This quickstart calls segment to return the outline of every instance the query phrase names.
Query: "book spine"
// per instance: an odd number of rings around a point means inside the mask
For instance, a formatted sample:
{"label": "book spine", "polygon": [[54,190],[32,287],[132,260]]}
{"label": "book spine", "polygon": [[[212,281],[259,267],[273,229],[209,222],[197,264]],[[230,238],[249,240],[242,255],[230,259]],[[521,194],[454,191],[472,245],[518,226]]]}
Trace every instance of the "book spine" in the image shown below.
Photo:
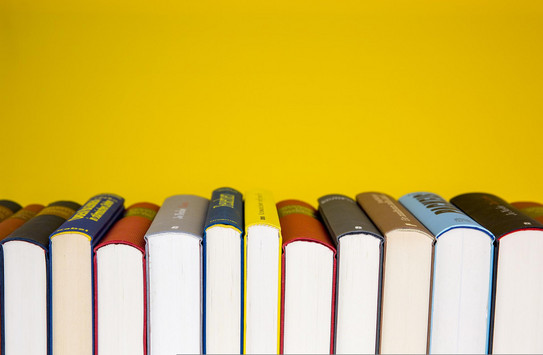
{"label": "book spine", "polygon": [[71,217],[80,206],[79,204],[69,201],[57,201],[42,209],[37,215],[8,235],[3,241],[6,241],[14,239],[19,239],[38,244],[47,250],[48,248],[48,241],[49,235],[62,225],[67,219]]}
{"label": "book spine", "polygon": [[543,224],[527,216],[502,199],[494,195],[483,193],[470,193],[457,196],[450,200],[452,203],[481,225],[490,231],[495,237],[499,239],[508,234],[515,231],[525,229],[543,229]]}
{"label": "book spine", "polygon": [[237,230],[241,233],[243,232],[243,198],[240,192],[232,188],[224,187],[225,188],[220,188],[213,191],[207,214],[205,225],[206,230],[211,227],[219,225],[231,227]]}
{"label": "book spine", "polygon": [[421,232],[433,239],[433,235],[402,205],[392,197],[383,193],[371,192],[357,194],[356,198],[358,203],[367,214],[380,231],[385,235],[391,231],[399,229],[408,230],[416,230]]}
{"label": "book spine", "polygon": [[8,200],[0,200],[0,222],[4,220],[12,215],[22,208],[18,203]]}
{"label": "book spine", "polygon": [[82,234],[86,236],[92,244],[95,244],[121,215],[124,209],[123,205],[124,199],[119,196],[111,194],[100,194],[93,197],[89,200],[68,220],[56,231],[50,237],[51,239],[60,234],[73,233]]}
{"label": "book spine", "polygon": [[366,215],[360,208],[353,199],[343,195],[333,194],[326,195],[318,199],[320,215],[324,222],[330,234],[337,244],[342,236],[355,233],[363,233],[371,235],[383,240],[383,236]]}
{"label": "book spine", "polygon": [[456,207],[437,194],[425,192],[416,192],[407,194],[400,198],[399,202],[405,207],[427,228],[436,236],[436,238],[452,228],[471,228],[480,230],[486,233],[493,239],[494,237],[491,233],[476,222]]}
{"label": "book spine", "polygon": [[146,234],[146,238],[156,234],[169,232],[189,234],[201,240],[204,232],[204,225],[209,204],[209,200],[200,196],[192,195],[176,195],[167,198],[163,203]]}
{"label": "book spine", "polygon": [[25,207],[21,209],[11,216],[0,223],[0,241],[20,227],[32,218],[36,216],[45,206],[37,204],[33,204]]}
{"label": "book spine", "polygon": [[273,195],[272,193],[266,190],[250,190],[245,195],[245,207],[244,211],[245,215],[245,228],[255,225],[267,225],[280,230],[280,223]]}
{"label": "book spine", "polygon": [[160,206],[150,203],[142,202],[130,206],[126,211],[123,218],[116,222],[96,247],[95,250],[105,245],[115,243],[127,244],[136,248],[145,253],[145,243],[144,236],[152,222]]}

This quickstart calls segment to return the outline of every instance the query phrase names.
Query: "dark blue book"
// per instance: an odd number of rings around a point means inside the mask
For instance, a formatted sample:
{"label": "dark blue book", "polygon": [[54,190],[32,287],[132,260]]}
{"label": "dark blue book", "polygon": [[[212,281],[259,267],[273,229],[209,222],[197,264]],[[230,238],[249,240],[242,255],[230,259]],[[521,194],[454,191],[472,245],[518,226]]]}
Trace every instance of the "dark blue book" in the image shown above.
{"label": "dark blue book", "polygon": [[123,198],[112,194],[99,194],[87,201],[75,214],[50,236],[52,306],[52,350],[54,355],[93,355],[93,271],[92,252],[94,247],[113,224],[121,217],[124,210],[123,203]]}
{"label": "dark blue book", "polygon": [[225,187],[213,191],[206,219],[204,241],[204,335],[204,353],[214,354],[219,353],[242,353],[243,297],[243,205],[242,194],[234,189]]}

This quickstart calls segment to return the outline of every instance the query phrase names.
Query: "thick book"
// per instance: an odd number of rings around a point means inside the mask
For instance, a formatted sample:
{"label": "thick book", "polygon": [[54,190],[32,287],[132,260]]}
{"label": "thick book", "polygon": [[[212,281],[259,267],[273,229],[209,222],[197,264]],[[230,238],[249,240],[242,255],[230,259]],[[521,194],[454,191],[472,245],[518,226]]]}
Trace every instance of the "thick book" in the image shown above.
{"label": "thick book", "polygon": [[490,351],[494,353],[543,353],[543,284],[542,280],[543,266],[543,224],[527,216],[497,196],[485,193],[468,193],[454,197],[451,202],[476,221],[491,232],[498,240],[495,268],[494,315],[492,343]]}
{"label": "thick book", "polygon": [[57,201],[44,208],[34,217],[3,239],[1,243],[3,257],[0,266],[0,291],[2,323],[2,354],[7,355],[29,354],[44,355],[49,354],[51,329],[49,324],[50,314],[50,272],[49,236],[69,218],[76,212],[80,205],[70,201]]}
{"label": "thick book", "polygon": [[542,223],[543,223],[543,204],[537,202],[525,201],[518,202],[514,202],[510,204],[526,215]]}
{"label": "thick book", "polygon": [[146,319],[146,283],[145,260],[145,243],[144,236],[159,209],[157,205],[145,202],[132,204],[126,211],[122,219],[115,223],[94,249],[94,257],[95,355],[143,355],[147,354],[146,343],[147,336]]}
{"label": "thick book", "polygon": [[204,241],[204,353],[214,354],[219,353],[241,353],[243,349],[243,313],[243,217],[243,203],[242,194],[236,190],[228,187],[223,187],[213,191],[206,219]]}
{"label": "thick book", "polygon": [[488,354],[491,306],[494,244],[494,237],[490,232],[440,196],[432,193],[424,192],[415,192],[403,196],[399,200],[414,216],[435,235],[433,282],[429,350],[430,354],[450,354],[457,353]]}
{"label": "thick book", "polygon": [[245,278],[244,313],[244,354],[270,354],[279,352],[280,336],[279,328],[280,322],[281,263],[281,255],[282,239],[278,213],[272,193],[265,190],[251,190],[245,194],[245,240],[244,250],[245,270],[244,274]]}
{"label": "thick book", "polygon": [[410,353],[421,354],[427,351],[429,320],[429,311],[431,288],[434,236],[404,207],[392,197],[382,193],[374,192],[368,192],[357,195],[357,201],[362,208],[385,237],[384,263],[381,313],[380,354]]}
{"label": "thick book", "polygon": [[12,215],[22,208],[19,204],[10,200],[0,200],[0,222],[4,220]]}
{"label": "thick book", "polygon": [[319,212],[327,228],[337,247],[337,275],[335,319],[335,353],[340,354],[356,353],[361,354],[373,354],[378,353],[378,333],[380,316],[381,283],[384,237],[352,198],[337,194],[331,194],[319,198]]}
{"label": "thick book", "polygon": [[51,268],[52,336],[52,350],[55,355],[93,355],[93,350],[93,263],[92,252],[94,247],[108,230],[120,217],[124,210],[122,197],[111,194],[99,194],[90,199],[67,221],[60,226],[50,237]]}
{"label": "thick book", "polygon": [[334,243],[321,222],[318,218],[318,212],[310,205],[302,201],[294,200],[286,200],[278,203],[277,207],[283,236],[282,273],[281,342],[280,353],[293,353],[324,354],[333,353],[333,345],[336,261],[336,251]]}
{"label": "thick book", "polygon": [[0,241],[6,237],[32,218],[44,208],[44,206],[39,204],[31,204],[19,210],[15,213],[1,222],[0,223]]}
{"label": "thick book", "polygon": [[175,195],[165,199],[162,205],[145,236],[147,256],[147,280],[148,284],[147,295],[148,354],[202,354],[202,297],[203,274],[202,245],[205,219],[209,203],[208,199],[193,195]]}

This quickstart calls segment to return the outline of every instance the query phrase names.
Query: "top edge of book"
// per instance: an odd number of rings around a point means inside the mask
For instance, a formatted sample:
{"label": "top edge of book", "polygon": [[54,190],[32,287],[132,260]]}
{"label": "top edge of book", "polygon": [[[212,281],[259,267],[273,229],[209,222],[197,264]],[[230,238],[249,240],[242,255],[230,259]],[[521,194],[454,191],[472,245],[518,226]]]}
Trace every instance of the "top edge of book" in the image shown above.
{"label": "top edge of book", "polygon": [[365,192],[357,195],[356,199],[358,203],[385,237],[390,232],[398,230],[403,231],[415,231],[423,234],[434,241],[435,239],[434,235],[403,206],[397,200],[386,194],[378,192]]}
{"label": "top edge of book", "polygon": [[243,195],[238,191],[229,187],[223,187],[214,190],[209,205],[205,223],[205,230],[217,226],[225,226],[233,228],[243,234]]}
{"label": "top edge of book", "polygon": [[196,195],[185,194],[181,195],[176,195],[167,197],[158,211],[145,236],[146,240],[153,236],[165,233],[184,234],[191,235],[201,240],[204,232],[204,224],[209,203],[208,199]]}
{"label": "top edge of book", "polygon": [[48,251],[49,243],[49,236],[53,233],[71,217],[72,217],[81,206],[77,203],[70,201],[56,201],[41,209],[37,214],[8,235],[2,241],[2,243],[14,240],[23,240],[38,245]]}
{"label": "top edge of book", "polygon": [[86,236],[93,245],[97,243],[101,238],[120,217],[124,211],[124,199],[118,195],[107,193],[103,193],[92,197],[50,236],[51,241],[55,237],[62,234],[80,234]]}
{"label": "top edge of book", "polygon": [[404,195],[398,201],[405,207],[427,228],[438,238],[445,233],[453,229],[462,228],[475,229],[487,234],[493,241],[495,238],[493,234],[455,206],[438,195],[434,193],[426,192],[415,192]]}
{"label": "top edge of book", "polygon": [[499,239],[506,235],[516,231],[528,229],[543,230],[543,224],[536,220],[526,215],[499,197],[491,194],[475,192],[477,193],[465,193],[452,198],[450,202],[491,232],[495,237]]}
{"label": "top edge of book", "polygon": [[140,202],[132,205],[126,209],[123,217],[116,222],[100,241],[95,248],[95,251],[104,246],[112,244],[119,244],[128,245],[136,248],[145,253],[145,243],[144,236],[160,207],[158,205],[146,202]]}
{"label": "top edge of book", "polygon": [[357,204],[353,199],[347,196],[339,194],[329,194],[318,198],[320,215],[332,237],[338,243],[340,238],[347,235],[358,234],[363,234],[370,235],[384,241],[384,237],[361,208]]}
{"label": "top edge of book", "polygon": [[281,201],[276,204],[282,228],[282,236],[283,250],[289,244],[293,242],[304,241],[318,243],[332,250],[335,256],[336,248],[334,241],[319,218],[318,211],[311,205],[303,201],[290,199]]}
{"label": "top edge of book", "polygon": [[252,226],[263,225],[278,229],[280,232],[280,224],[277,210],[273,194],[270,191],[261,189],[256,189],[245,192],[245,199],[244,210],[245,226],[246,230]]}

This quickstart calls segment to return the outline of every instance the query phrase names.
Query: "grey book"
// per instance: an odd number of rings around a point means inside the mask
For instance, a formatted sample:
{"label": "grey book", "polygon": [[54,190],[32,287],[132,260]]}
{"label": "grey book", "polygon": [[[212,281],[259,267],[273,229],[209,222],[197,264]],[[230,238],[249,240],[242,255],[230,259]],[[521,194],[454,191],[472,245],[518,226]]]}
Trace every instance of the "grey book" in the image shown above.
{"label": "grey book", "polygon": [[337,244],[338,256],[335,323],[335,352],[339,354],[352,353],[369,354],[378,353],[378,333],[380,316],[380,304],[384,237],[352,198],[337,194],[331,194],[319,198],[319,212],[330,234]]}
{"label": "grey book", "polygon": [[202,251],[202,245],[204,226],[209,200],[195,195],[175,195],[166,199],[146,234],[148,302],[147,304],[148,354],[193,354],[202,352]]}

